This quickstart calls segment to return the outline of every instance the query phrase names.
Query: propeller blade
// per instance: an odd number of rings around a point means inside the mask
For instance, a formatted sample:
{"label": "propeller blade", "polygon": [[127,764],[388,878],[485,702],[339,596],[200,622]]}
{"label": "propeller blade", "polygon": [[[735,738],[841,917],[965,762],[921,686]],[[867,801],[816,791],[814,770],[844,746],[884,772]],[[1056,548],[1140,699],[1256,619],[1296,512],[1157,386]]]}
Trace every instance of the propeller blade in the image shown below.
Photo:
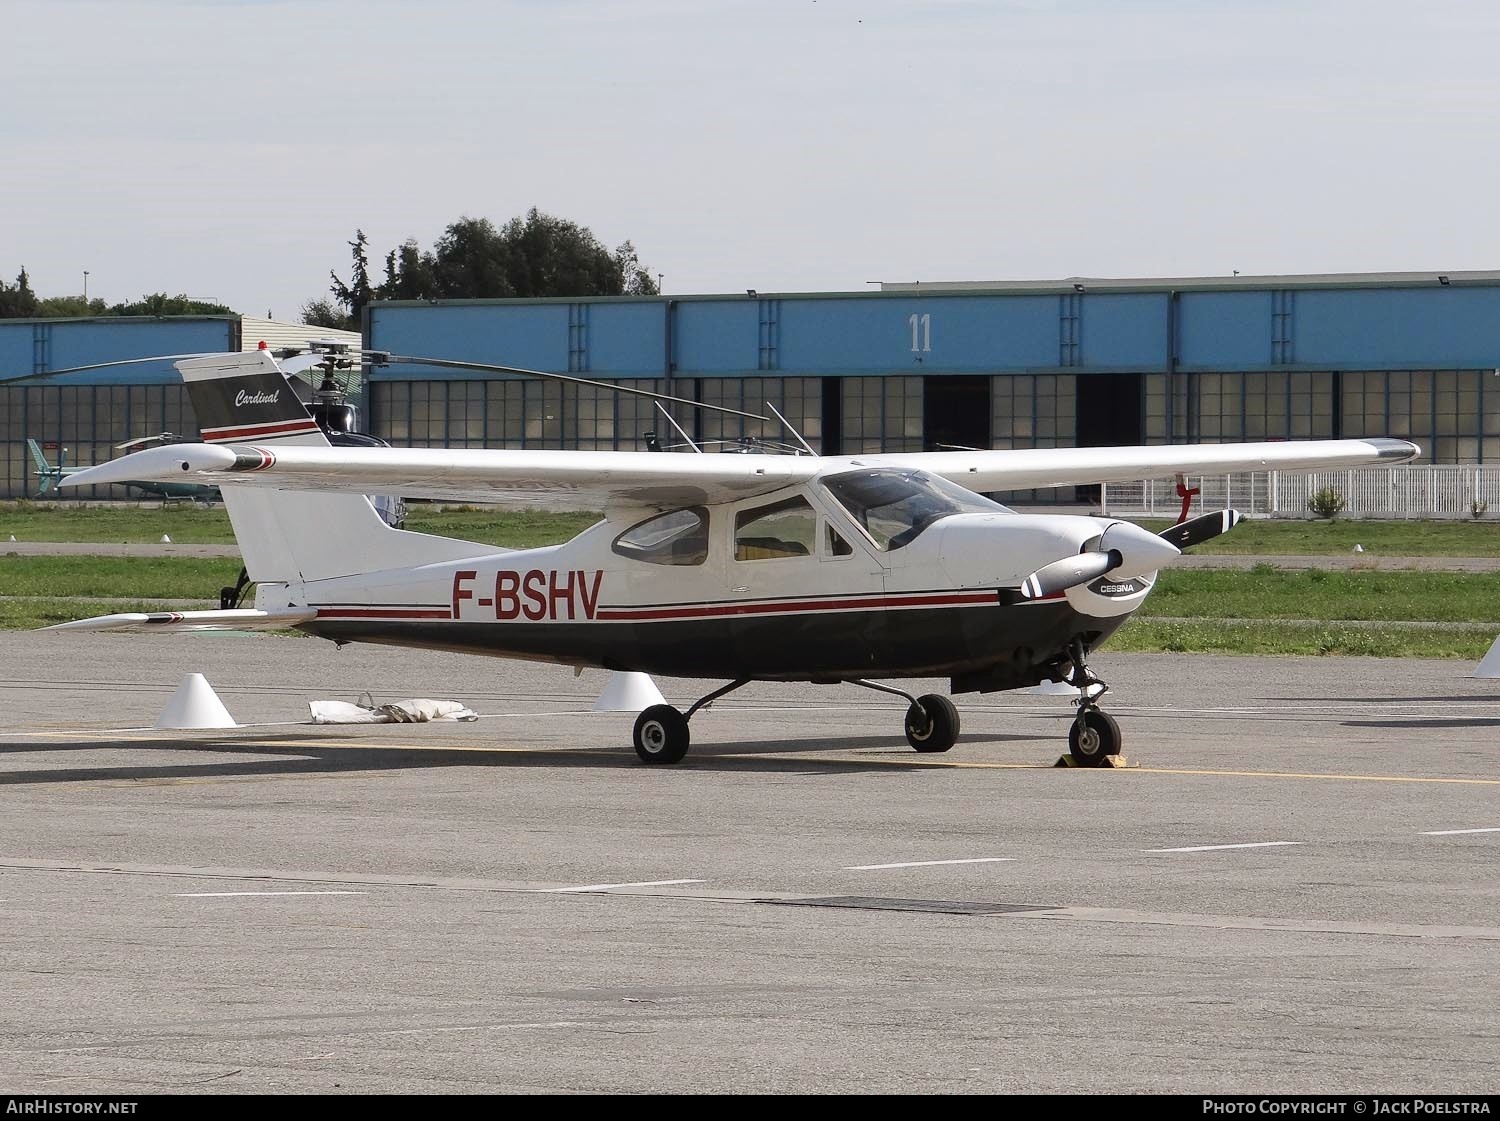
{"label": "propeller blade", "polygon": [[1029,599],[1045,598],[1089,582],[1105,574],[1123,562],[1119,551],[1111,550],[1107,552],[1086,552],[1051,562],[1036,570],[1023,581],[1020,589],[1023,597]]}
{"label": "propeller blade", "polygon": [[1232,529],[1242,518],[1240,513],[1232,509],[1224,509],[1202,515],[1164,530],[1158,536],[1181,550],[1210,540]]}

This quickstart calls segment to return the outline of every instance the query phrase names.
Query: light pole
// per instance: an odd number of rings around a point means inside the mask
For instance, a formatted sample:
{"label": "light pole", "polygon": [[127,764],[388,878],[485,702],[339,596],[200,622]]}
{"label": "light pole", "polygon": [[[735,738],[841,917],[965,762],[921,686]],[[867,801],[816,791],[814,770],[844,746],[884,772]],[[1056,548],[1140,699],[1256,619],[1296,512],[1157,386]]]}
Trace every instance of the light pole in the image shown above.
{"label": "light pole", "polygon": [[85,305],[87,305],[87,287],[89,272],[89,270],[83,270],[83,297]]}

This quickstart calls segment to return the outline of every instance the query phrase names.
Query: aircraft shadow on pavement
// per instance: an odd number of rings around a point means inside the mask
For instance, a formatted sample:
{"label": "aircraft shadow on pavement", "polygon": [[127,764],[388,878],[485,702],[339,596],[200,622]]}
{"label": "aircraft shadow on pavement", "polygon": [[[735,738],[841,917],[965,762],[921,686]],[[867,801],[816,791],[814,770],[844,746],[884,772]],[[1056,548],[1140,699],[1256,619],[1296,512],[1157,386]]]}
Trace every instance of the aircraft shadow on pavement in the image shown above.
{"label": "aircraft shadow on pavement", "polygon": [[[645,767],[627,745],[618,748],[430,747],[385,746],[377,740],[360,742],[304,733],[276,736],[276,744],[262,744],[251,738],[196,742],[177,739],[78,742],[32,741],[0,744],[0,766],[7,755],[88,750],[169,751],[193,754],[195,762],[107,766],[91,765],[0,771],[0,786],[99,781],[142,782],[174,780],[385,771],[465,767],[629,770]],[[849,773],[870,774],[910,771],[939,760],[943,756],[922,756],[903,747],[898,736],[846,736],[799,740],[749,741],[694,745],[686,760],[662,771],[725,771]],[[890,749],[875,760],[818,758],[816,752],[842,752],[873,747]],[[994,743],[1026,736],[960,736],[960,743]],[[258,758],[219,762],[195,760],[222,754],[252,755]],[[909,754],[909,762],[891,758]],[[773,754],[795,752],[796,758]],[[289,747],[287,740],[306,741]]]}

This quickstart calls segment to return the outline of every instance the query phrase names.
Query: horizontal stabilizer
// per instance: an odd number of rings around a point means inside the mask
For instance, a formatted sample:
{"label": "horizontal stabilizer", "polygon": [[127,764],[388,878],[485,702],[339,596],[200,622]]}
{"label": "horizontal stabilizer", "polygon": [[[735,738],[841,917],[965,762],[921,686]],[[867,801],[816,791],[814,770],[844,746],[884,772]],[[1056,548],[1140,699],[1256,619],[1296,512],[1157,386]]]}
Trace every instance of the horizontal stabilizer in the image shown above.
{"label": "horizontal stabilizer", "polygon": [[45,628],[50,630],[125,631],[157,630],[164,631],[267,630],[290,628],[315,618],[317,613],[314,608],[290,608],[276,611],[248,609],[192,611],[182,612],[118,613],[62,623]]}

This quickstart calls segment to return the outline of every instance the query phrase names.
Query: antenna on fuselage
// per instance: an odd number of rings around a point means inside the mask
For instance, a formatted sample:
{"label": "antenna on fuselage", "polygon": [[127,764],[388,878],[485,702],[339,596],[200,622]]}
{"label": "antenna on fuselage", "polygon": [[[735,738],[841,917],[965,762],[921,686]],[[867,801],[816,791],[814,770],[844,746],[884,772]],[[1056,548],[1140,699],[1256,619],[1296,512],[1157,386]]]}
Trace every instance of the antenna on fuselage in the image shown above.
{"label": "antenna on fuselage", "polygon": [[769,400],[765,402],[767,407],[802,446],[808,454],[816,456],[817,454],[799,432]]}
{"label": "antenna on fuselage", "polygon": [[692,440],[661,403],[657,401],[655,405],[669,423],[692,449],[696,453],[702,454],[703,449]]}

